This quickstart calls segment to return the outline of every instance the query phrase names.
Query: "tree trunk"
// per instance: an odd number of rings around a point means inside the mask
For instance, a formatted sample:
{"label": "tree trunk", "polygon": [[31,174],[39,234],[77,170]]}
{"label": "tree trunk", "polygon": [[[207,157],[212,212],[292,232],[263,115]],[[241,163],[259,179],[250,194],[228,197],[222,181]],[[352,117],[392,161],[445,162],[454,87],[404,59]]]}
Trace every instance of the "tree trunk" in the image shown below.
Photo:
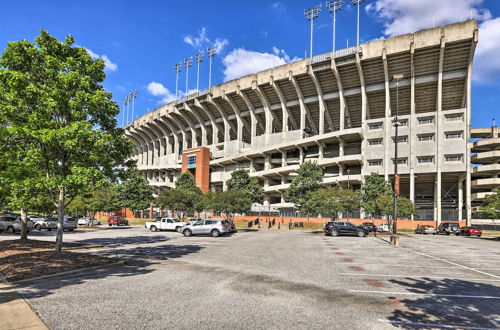
{"label": "tree trunk", "polygon": [[23,241],[27,240],[28,231],[27,228],[27,217],[28,219],[27,213],[27,209],[26,211],[23,207],[21,210],[21,235],[20,239]]}
{"label": "tree trunk", "polygon": [[59,197],[57,211],[58,216],[57,231],[56,238],[55,251],[56,253],[60,253],[62,248],[63,237],[64,221],[64,214],[65,208],[64,204],[65,194],[65,189],[63,188],[59,188]]}

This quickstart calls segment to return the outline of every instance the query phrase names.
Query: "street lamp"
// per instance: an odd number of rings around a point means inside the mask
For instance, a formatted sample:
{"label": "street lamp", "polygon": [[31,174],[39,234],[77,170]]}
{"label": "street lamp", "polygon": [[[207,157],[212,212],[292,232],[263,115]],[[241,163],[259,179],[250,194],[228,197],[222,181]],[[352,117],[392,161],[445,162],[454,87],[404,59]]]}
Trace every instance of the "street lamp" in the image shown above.
{"label": "street lamp", "polygon": [[399,239],[397,236],[397,199],[399,195],[400,189],[400,179],[398,173],[398,128],[401,124],[398,119],[399,107],[399,81],[405,76],[402,74],[393,74],[393,79],[396,85],[396,113],[393,121],[393,125],[395,128],[395,142],[394,170],[393,201],[393,224],[392,229],[391,244],[395,245],[399,245]]}
{"label": "street lamp", "polygon": [[181,72],[182,68],[182,63],[177,63],[176,65],[175,63],[176,80],[176,100],[178,97],[178,80],[179,72]]}
{"label": "street lamp", "polygon": [[341,10],[344,3],[344,0],[332,0],[334,1],[330,1],[326,2],[326,7],[329,12],[333,13],[333,52],[335,52],[336,48],[336,12]]}
{"label": "street lamp", "polygon": [[321,11],[322,6],[321,4],[312,8],[304,10],[304,14],[305,18],[309,20],[311,22],[310,27],[310,58],[312,58],[313,40],[313,24],[314,20],[318,18]]}
{"label": "street lamp", "polygon": [[360,7],[362,3],[366,1],[367,0],[350,0],[353,5],[357,6],[357,45],[359,48],[360,34]]}
{"label": "street lamp", "polygon": [[186,68],[186,89],[185,96],[189,95],[188,94],[188,75],[189,67],[193,66],[192,65],[192,61],[193,59],[191,55],[190,57],[184,60],[184,64]]}
{"label": "street lamp", "polygon": [[200,64],[203,60],[204,52],[202,51],[198,53],[195,56],[197,64],[197,81],[196,88],[198,92],[199,90],[199,82],[200,68]]}
{"label": "street lamp", "polygon": [[209,57],[209,86],[207,87],[211,88],[212,74],[212,60],[213,56],[215,56],[217,52],[217,48],[218,47],[215,46],[207,48],[207,53]]}

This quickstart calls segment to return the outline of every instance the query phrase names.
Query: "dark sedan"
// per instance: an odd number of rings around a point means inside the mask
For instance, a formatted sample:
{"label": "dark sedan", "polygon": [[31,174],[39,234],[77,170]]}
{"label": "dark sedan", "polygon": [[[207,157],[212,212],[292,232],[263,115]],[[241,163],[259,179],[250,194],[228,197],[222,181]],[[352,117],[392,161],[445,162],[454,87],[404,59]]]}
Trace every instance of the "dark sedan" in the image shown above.
{"label": "dark sedan", "polygon": [[326,235],[334,236],[345,235],[364,237],[369,234],[368,230],[360,226],[356,226],[350,222],[332,221],[327,223],[324,228],[325,234]]}

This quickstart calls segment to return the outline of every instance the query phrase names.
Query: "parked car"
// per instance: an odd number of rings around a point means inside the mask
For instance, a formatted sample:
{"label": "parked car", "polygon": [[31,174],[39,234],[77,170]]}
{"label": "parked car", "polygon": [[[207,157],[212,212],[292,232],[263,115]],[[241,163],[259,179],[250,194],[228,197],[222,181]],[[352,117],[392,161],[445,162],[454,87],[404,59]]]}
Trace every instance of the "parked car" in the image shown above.
{"label": "parked car", "polygon": [[[20,217],[18,217],[10,215],[6,216],[0,216],[0,232],[3,231],[10,233],[20,232],[22,228],[22,223]],[[33,227],[33,223],[31,220],[27,220],[27,230],[30,231]]]}
{"label": "parked car", "polygon": [[45,220],[45,218],[39,215],[28,215],[28,218],[35,223],[39,221],[41,221]]}
{"label": "parked car", "polygon": [[420,225],[415,229],[415,233],[422,234],[433,234],[435,235],[437,233],[435,227],[428,225]]}
{"label": "parked car", "polygon": [[438,227],[437,233],[440,234],[447,234],[445,235],[456,234],[460,229],[459,224],[455,222],[442,222]]}
{"label": "parked car", "polygon": [[343,235],[354,235],[360,237],[364,237],[369,234],[368,230],[360,226],[356,226],[349,222],[335,221],[331,221],[326,224],[324,230],[326,235],[334,236]]}
{"label": "parked car", "polygon": [[377,228],[373,222],[366,222],[362,223],[361,227],[362,227],[368,230],[368,232],[376,232],[377,230]]}
{"label": "parked car", "polygon": [[145,224],[145,228],[147,228],[154,232],[158,231],[169,230],[180,231],[178,230],[187,224],[189,223],[185,222],[182,222],[178,219],[174,218],[156,218],[156,221],[152,222],[146,222]]}
{"label": "parked car", "polygon": [[91,217],[83,217],[79,219],[78,220],[77,224],[80,226],[101,225],[100,220],[96,219],[92,219]]}
{"label": "parked car", "polygon": [[48,230],[49,231],[57,229],[57,223],[58,219],[55,217],[50,217],[48,218],[39,220],[35,222],[34,227],[36,230],[40,231],[44,229]]}
{"label": "parked car", "polygon": [[121,216],[112,216],[108,218],[107,222],[109,226],[113,226],[113,225],[117,226],[124,225],[124,226],[128,225],[128,220]]}
{"label": "parked car", "polygon": [[188,224],[182,228],[182,232],[184,236],[189,237],[193,235],[202,235],[206,234],[211,235],[214,237],[218,237],[227,233],[231,232],[230,226],[227,220],[217,219],[206,219],[197,221],[193,224]]}
{"label": "parked car", "polygon": [[458,237],[458,235],[465,236],[474,236],[481,237],[482,235],[482,229],[478,227],[474,226],[465,226],[461,228],[460,229],[456,234]]}
{"label": "parked car", "polygon": [[390,232],[392,227],[388,224],[382,224],[378,226],[377,225],[376,230],[378,232]]}

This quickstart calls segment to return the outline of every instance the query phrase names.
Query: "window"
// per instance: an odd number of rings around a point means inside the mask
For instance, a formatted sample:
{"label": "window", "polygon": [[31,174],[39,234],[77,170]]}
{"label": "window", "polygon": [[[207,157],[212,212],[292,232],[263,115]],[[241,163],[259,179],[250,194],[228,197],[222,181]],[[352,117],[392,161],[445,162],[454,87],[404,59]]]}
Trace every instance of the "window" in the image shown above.
{"label": "window", "polygon": [[371,130],[382,129],[383,124],[381,123],[383,122],[377,122],[379,123],[375,123],[369,124],[369,129]]}
{"label": "window", "polygon": [[433,116],[431,117],[424,117],[418,118],[419,125],[420,124],[432,124],[434,122],[434,118]]}
{"label": "window", "polygon": [[434,156],[420,156],[422,157],[417,157],[419,165],[420,164],[426,164],[433,163],[434,159]]}
{"label": "window", "polygon": [[376,160],[369,160],[369,166],[382,166],[382,160],[380,159]]}
{"label": "window", "polygon": [[382,139],[373,139],[369,140],[369,145],[381,145],[382,143]]}
{"label": "window", "polygon": [[399,127],[407,127],[408,125],[408,120],[406,119],[400,119],[399,121],[398,119],[399,125]]}
{"label": "window", "polygon": [[[397,164],[400,165],[406,165],[407,163],[407,158],[398,158],[397,160]],[[393,164],[395,163],[393,158]]]}
{"label": "window", "polygon": [[[408,136],[398,136],[398,143],[407,143],[408,139]],[[395,137],[392,137],[393,143],[395,142]]]}
{"label": "window", "polygon": [[463,134],[463,132],[462,131],[458,131],[456,132],[446,132],[446,139],[461,139]]}
{"label": "window", "polygon": [[461,162],[463,158],[463,155],[461,154],[457,154],[453,155],[445,155],[445,160],[448,162]]}
{"label": "window", "polygon": [[188,156],[187,161],[187,166],[188,168],[192,168],[196,167],[196,155],[191,155],[193,156]]}
{"label": "window", "polygon": [[433,141],[434,139],[434,134],[420,134],[422,135],[418,135],[418,141],[422,142],[425,141]]}
{"label": "window", "polygon": [[167,222],[169,223],[173,223],[175,222],[171,219],[168,219]]}
{"label": "window", "polygon": [[463,114],[461,113],[457,114],[446,115],[445,117],[447,122],[454,121],[462,121],[463,119]]}

